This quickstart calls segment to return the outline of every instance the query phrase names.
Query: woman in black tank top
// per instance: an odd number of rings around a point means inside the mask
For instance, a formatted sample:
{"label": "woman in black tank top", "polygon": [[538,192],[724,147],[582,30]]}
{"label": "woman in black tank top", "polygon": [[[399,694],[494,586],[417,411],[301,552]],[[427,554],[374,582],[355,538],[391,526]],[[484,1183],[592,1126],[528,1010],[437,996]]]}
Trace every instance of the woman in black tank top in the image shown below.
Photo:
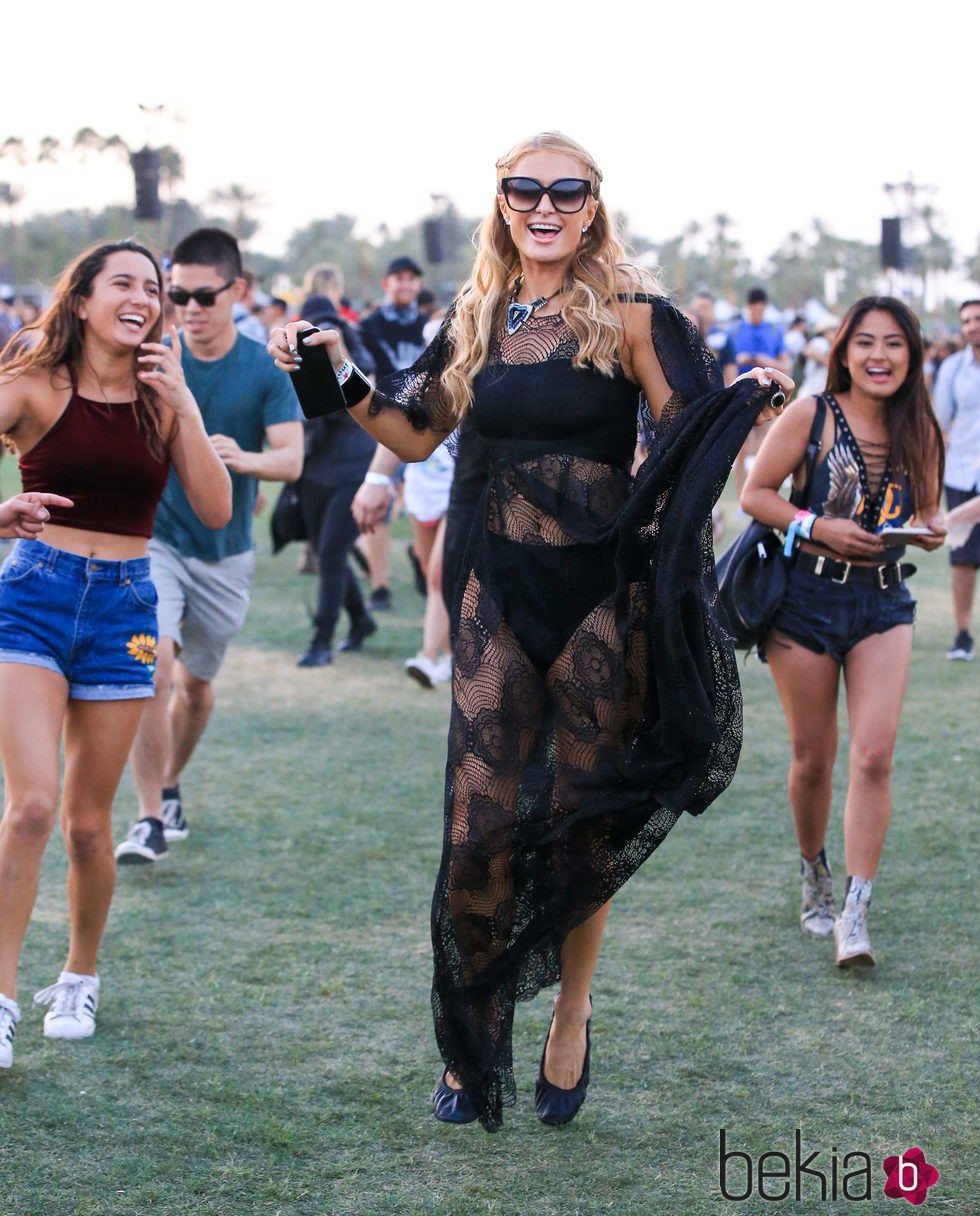
{"label": "woman in black tank top", "polygon": [[[830,354],[821,453],[810,484],[810,501],[799,511],[778,493],[786,476],[803,486],[805,451],[819,399],[807,398],[795,403],[766,439],[741,498],[742,507],[755,518],[788,534],[787,548],[795,551],[789,590],[763,647],[786,713],[792,745],[789,792],[800,851],[803,882],[801,929],[815,938],[834,934],[838,966],[874,965],[875,957],[867,926],[868,906],[891,812],[890,769],[910,662],[914,603],[903,580],[916,569],[902,562],[906,543],[929,551],[942,546],[945,530],[939,506],[943,445],[924,379],[921,327],[907,307],[895,299],[870,297],[857,302],[844,319]],[[837,915],[825,845],[831,798],[831,778],[837,747],[837,703],[841,674],[846,684],[850,738],[850,771],[844,818],[847,883],[841,913]]]}

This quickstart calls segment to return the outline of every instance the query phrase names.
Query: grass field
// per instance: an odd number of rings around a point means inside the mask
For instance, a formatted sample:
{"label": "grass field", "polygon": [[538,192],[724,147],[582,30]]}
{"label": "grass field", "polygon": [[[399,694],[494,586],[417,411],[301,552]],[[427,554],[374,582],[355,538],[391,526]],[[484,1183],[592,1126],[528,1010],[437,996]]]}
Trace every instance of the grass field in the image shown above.
{"label": "grass field", "polygon": [[[869,973],[838,973],[830,945],[799,934],[797,861],[785,790],[787,734],[768,672],[753,659],[745,663],[746,743],[736,783],[702,819],[686,819],[615,901],[594,989],[592,1089],[578,1119],[566,1129],[544,1129],[533,1116],[533,1082],[549,1015],[546,995],[518,1009],[514,1046],[520,1098],[499,1135],[437,1124],[426,1101],[440,1067],[430,1027],[428,909],[441,832],[440,798],[449,689],[421,690],[400,669],[418,645],[421,602],[410,585],[401,524],[395,551],[395,608],[361,655],[339,656],[331,668],[299,671],[293,664],[306,645],[313,580],[296,575],[296,548],[271,558],[265,523],[252,614],[218,681],[218,710],[182,785],[192,834],[161,865],[122,872],[101,958],[103,992],[97,1036],[79,1045],[46,1041],[30,993],[56,978],[66,943],[63,846],[52,840],[21,965],[21,1020],[14,1069],[0,1076],[0,1216],[270,1216],[684,1214],[847,1211],[842,1178],[868,1155],[872,1193],[855,1211],[902,1212],[883,1193],[882,1159],[918,1144],[941,1173],[923,1210],[980,1212],[977,1101],[977,725],[979,665],[944,661],[951,634],[946,557],[922,555],[914,585],[921,609],[894,781],[895,813],[875,891],[872,928],[880,965]],[[720,1129],[731,1151],[794,1155],[795,1133],[828,1182],[803,1174],[800,1201],[726,1200],[719,1176]],[[845,734],[828,853],[842,876],[841,816]],[[128,828],[135,807],[127,777],[114,807],[117,837]],[[733,1157],[724,1181],[730,1195],[745,1192],[745,1163]]]}

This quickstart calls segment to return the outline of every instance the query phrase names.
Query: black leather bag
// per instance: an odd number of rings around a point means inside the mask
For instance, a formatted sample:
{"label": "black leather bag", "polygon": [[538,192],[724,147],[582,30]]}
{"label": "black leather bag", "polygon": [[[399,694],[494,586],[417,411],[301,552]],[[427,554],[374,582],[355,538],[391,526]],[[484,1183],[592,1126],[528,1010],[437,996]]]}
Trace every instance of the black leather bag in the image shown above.
{"label": "black leather bag", "polygon": [[288,482],[283,485],[275,505],[270,521],[270,530],[273,554],[277,553],[291,541],[303,541],[307,539],[307,532],[301,508],[298,482]]}
{"label": "black leather bag", "polygon": [[[783,539],[773,528],[753,520],[717,560],[716,567],[720,603],[724,609],[735,649],[752,650],[764,639],[787,591],[792,560],[783,555]],[[806,478],[803,490],[791,497],[792,502],[802,504],[808,500],[813,471],[820,448],[826,408],[823,397],[818,397],[806,453]]]}

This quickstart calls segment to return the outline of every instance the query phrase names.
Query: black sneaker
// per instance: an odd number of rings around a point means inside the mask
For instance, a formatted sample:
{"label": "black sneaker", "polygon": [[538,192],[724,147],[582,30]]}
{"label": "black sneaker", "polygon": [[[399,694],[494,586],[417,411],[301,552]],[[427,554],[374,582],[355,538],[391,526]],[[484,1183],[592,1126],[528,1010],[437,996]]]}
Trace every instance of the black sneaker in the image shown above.
{"label": "black sneaker", "polygon": [[361,651],[365,639],[376,633],[378,628],[377,624],[369,613],[365,614],[352,623],[348,636],[341,644],[339,648],[342,652]]}
{"label": "black sneaker", "polygon": [[391,610],[392,606],[392,596],[389,587],[377,587],[371,593],[369,599],[369,604],[370,608],[376,611],[384,611]]}
{"label": "black sneaker", "polygon": [[162,820],[148,817],[140,820],[131,828],[127,837],[115,850],[116,864],[123,865],[153,863],[167,856],[168,852]]}
{"label": "black sneaker", "polygon": [[972,661],[975,657],[974,639],[966,630],[960,630],[957,635],[950,649],[946,653],[947,660]]}
{"label": "black sneaker", "polygon": [[167,842],[186,839],[189,833],[189,828],[183,812],[179,785],[172,787],[165,787],[162,792],[161,815],[164,831],[164,837]]}
{"label": "black sneaker", "polygon": [[302,668],[318,668],[332,664],[332,652],[330,646],[314,639],[307,650],[297,661],[296,666]]}

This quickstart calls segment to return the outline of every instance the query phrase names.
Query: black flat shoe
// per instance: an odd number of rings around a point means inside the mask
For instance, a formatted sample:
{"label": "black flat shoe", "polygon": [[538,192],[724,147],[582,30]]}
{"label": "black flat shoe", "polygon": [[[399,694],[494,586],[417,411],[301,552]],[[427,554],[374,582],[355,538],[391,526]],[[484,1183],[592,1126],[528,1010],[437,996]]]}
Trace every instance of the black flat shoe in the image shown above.
{"label": "black flat shoe", "polygon": [[544,1072],[546,1051],[551,1029],[550,1023],[542,1054],[539,1072],[535,1085],[535,1113],[541,1122],[555,1126],[570,1123],[585,1100],[590,1077],[590,1018],[586,1024],[586,1048],[582,1072],[578,1082],[572,1089],[562,1089],[547,1080]]}
{"label": "black flat shoe", "polygon": [[477,1114],[465,1090],[451,1088],[446,1079],[446,1073],[444,1070],[431,1096],[431,1100],[435,1117],[445,1123],[464,1124],[476,1121]]}
{"label": "black flat shoe", "polygon": [[372,615],[366,614],[353,623],[346,639],[342,642],[339,648],[341,652],[361,651],[364,640],[376,632],[378,627]]}
{"label": "black flat shoe", "polygon": [[329,646],[313,641],[306,653],[297,660],[297,667],[312,668],[321,667],[332,663],[332,654]]}

